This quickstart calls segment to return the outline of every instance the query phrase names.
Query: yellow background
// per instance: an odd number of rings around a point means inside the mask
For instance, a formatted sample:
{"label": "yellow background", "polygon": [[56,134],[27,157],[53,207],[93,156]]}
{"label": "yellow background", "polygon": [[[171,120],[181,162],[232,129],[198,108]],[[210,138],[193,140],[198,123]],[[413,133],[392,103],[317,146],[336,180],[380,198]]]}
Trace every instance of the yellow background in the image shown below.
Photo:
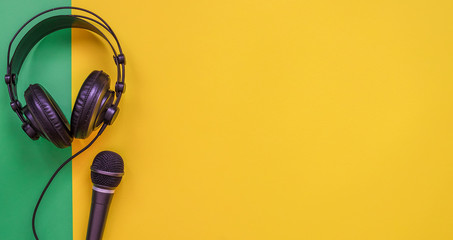
{"label": "yellow background", "polygon": [[[103,16],[116,32],[123,45],[127,58],[127,89],[118,119],[91,149],[73,162],[74,239],[84,239],[86,230],[91,195],[89,167],[96,153],[107,149],[116,151],[124,157],[126,174],[114,197],[105,233],[105,239],[201,240],[314,239],[453,239],[453,1],[309,1],[255,0],[201,1],[73,0],[72,5],[87,8]],[[73,29],[73,100],[85,77],[94,69],[103,69],[115,78],[111,54],[103,42],[91,34]],[[73,153],[89,141],[75,140]]]}

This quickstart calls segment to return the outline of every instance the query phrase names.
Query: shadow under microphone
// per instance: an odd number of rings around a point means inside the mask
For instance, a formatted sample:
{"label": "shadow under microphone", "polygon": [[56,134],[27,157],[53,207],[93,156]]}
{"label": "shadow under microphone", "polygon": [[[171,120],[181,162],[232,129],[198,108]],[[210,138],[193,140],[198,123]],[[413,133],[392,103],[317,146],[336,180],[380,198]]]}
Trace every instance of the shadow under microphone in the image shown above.
{"label": "shadow under microphone", "polygon": [[109,151],[103,151],[96,155],[96,156],[91,167],[91,177],[93,184],[91,209],[90,214],[86,240],[100,240],[102,237],[110,205],[115,189],[119,184],[124,174],[124,164],[123,160],[119,154]]}

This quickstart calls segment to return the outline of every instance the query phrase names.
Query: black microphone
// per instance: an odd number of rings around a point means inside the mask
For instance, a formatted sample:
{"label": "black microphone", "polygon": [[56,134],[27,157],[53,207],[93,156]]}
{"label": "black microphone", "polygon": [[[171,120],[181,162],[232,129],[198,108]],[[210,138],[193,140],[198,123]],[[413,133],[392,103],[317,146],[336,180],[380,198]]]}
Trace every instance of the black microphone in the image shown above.
{"label": "black microphone", "polygon": [[103,151],[96,156],[91,167],[91,177],[93,184],[92,201],[86,240],[98,240],[102,239],[104,229],[108,212],[115,188],[119,185],[124,174],[124,162],[119,154],[109,151]]}

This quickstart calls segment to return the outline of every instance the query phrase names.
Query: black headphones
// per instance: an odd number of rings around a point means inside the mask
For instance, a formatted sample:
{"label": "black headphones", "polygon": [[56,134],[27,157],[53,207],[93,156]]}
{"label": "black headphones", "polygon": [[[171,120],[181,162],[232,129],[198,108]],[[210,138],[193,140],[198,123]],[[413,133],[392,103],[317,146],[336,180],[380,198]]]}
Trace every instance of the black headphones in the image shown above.
{"label": "black headphones", "polygon": [[[119,42],[113,31],[105,21],[93,12],[78,7],[60,7],[47,10],[36,15],[26,22],[16,33],[9,44],[7,60],[7,73],[4,78],[8,88],[11,108],[18,116],[22,123],[22,128],[31,139],[36,140],[41,136],[45,138],[60,148],[70,147],[73,138],[85,139],[95,130],[104,124],[103,129],[114,122],[119,112],[118,105],[122,95],[125,91],[125,57]],[[110,78],[104,71],[93,71],[86,79],[80,89],[73,108],[70,124],[49,92],[41,84],[31,84],[24,93],[26,104],[23,108],[17,96],[17,82],[19,78],[19,73],[23,63],[31,49],[43,38],[53,32],[68,28],[81,28],[93,32],[107,41],[114,53],[114,61],[117,67],[117,80],[115,86],[115,91],[110,90]],[[72,9],[82,11],[94,16],[97,20],[82,15],[58,15],[47,18],[38,23],[29,30],[20,41],[15,50],[11,59],[10,54],[12,44],[23,28],[36,18],[46,13],[62,9]],[[106,30],[115,39],[119,54],[105,35],[93,23]]]}
{"label": "black headphones", "polygon": [[[122,95],[125,91],[125,57],[119,42],[114,32],[106,22],[93,12],[77,7],[58,7],[40,13],[31,18],[17,31],[9,44],[7,56],[7,72],[5,78],[11,102],[10,103],[12,109],[22,122],[22,128],[31,139],[36,140],[41,136],[45,138],[60,148],[70,147],[74,137],[83,139],[88,137],[93,131],[102,126],[95,136],[88,144],[66,160],[56,169],[44,188],[38,200],[33,213],[32,226],[34,237],[38,239],[35,224],[35,217],[41,201],[45,193],[55,177],[64,166],[92,145],[109,125],[113,123],[117,116],[119,111],[118,105]],[[70,124],[57,104],[48,91],[41,84],[31,84],[24,93],[26,104],[23,108],[17,96],[17,83],[20,70],[24,61],[31,50],[41,39],[54,32],[65,28],[81,28],[92,32],[105,39],[110,46],[114,54],[114,59],[117,69],[117,80],[115,86],[115,91],[110,90],[110,77],[102,71],[93,71],[85,80],[77,96],[72,113]],[[24,35],[15,49],[13,56],[10,58],[12,44],[18,35],[31,21],[44,14],[61,9],[70,9],[82,11],[95,17],[96,19],[79,15],[58,15],[47,18],[36,24]],[[118,54],[109,39],[94,24],[100,26],[114,38],[118,49]]]}

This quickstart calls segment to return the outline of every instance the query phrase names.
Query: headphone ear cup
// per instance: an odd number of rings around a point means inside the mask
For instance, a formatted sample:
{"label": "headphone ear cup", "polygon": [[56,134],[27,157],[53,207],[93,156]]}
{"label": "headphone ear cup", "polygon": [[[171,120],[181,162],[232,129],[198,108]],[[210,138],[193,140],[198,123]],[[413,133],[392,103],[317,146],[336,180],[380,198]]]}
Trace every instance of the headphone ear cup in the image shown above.
{"label": "headphone ear cup", "polygon": [[36,130],[39,134],[50,141],[59,148],[69,147],[71,144],[73,139],[69,129],[69,124],[63,113],[50,94],[39,84],[32,84],[25,92],[25,100],[27,105],[24,108],[24,113],[28,119],[32,128]]}
{"label": "headphone ear cup", "polygon": [[108,75],[102,71],[93,71],[84,82],[79,92],[74,105],[71,118],[71,130],[74,137],[84,139],[88,137],[92,132],[102,124],[106,107],[112,105],[113,101],[113,92],[109,90],[110,84],[110,79]]}

